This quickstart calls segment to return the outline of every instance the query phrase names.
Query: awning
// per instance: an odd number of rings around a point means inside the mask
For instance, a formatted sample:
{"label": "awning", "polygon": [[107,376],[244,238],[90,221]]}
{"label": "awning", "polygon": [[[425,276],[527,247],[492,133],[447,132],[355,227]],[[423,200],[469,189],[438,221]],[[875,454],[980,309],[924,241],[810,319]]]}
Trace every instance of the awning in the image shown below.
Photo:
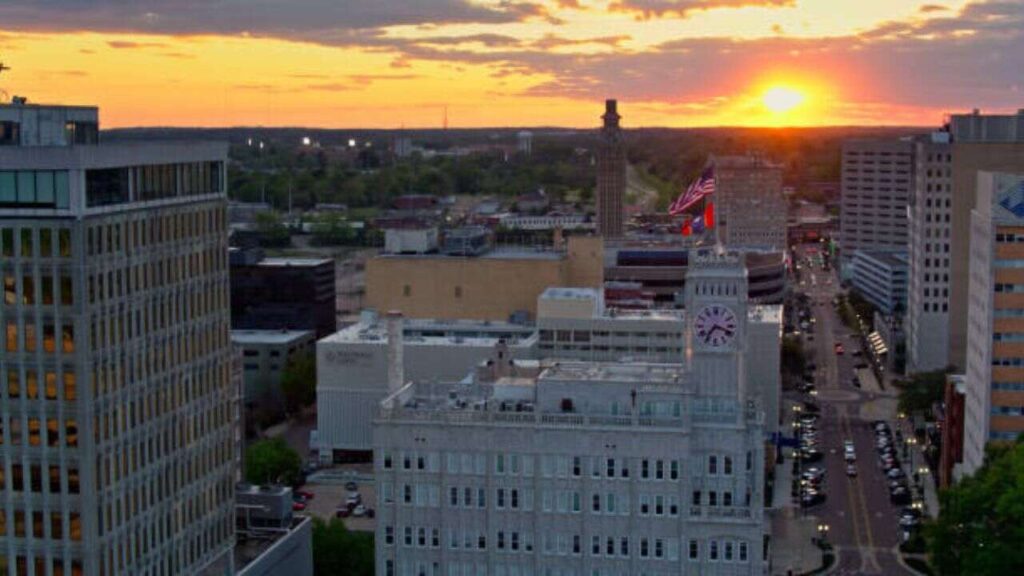
{"label": "awning", "polygon": [[870,334],[867,339],[868,342],[873,352],[877,357],[888,353],[888,349],[885,343],[879,333],[876,331]]}

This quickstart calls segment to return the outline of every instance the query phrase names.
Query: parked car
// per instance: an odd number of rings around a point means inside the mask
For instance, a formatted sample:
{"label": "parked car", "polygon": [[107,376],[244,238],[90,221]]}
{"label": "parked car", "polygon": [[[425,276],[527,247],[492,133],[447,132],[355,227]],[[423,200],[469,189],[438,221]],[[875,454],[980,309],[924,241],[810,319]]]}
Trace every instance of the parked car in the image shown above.
{"label": "parked car", "polygon": [[820,493],[814,493],[812,494],[805,494],[801,496],[801,506],[807,508],[805,507],[810,507],[824,503],[826,498],[824,494]]}
{"label": "parked car", "polygon": [[844,353],[844,346],[840,343],[836,343],[834,347],[835,353],[835,354],[839,355],[843,355]]}
{"label": "parked car", "polygon": [[341,506],[336,509],[336,517],[341,518],[348,518],[351,514],[351,509],[347,506]]}
{"label": "parked car", "polygon": [[293,511],[302,511],[306,510],[306,506],[305,502],[299,501],[293,501],[292,508]]}
{"label": "parked car", "polygon": [[362,504],[358,504],[352,511],[352,516],[357,517],[361,517],[365,516],[367,512],[367,508]]}
{"label": "parked car", "polygon": [[903,488],[899,488],[890,492],[890,499],[892,503],[897,505],[901,505],[910,504],[911,498],[909,490]]}
{"label": "parked car", "polygon": [[358,490],[358,484],[354,481],[349,481],[345,483],[344,488],[350,492],[357,492]]}
{"label": "parked car", "polygon": [[293,495],[301,497],[304,500],[310,500],[314,499],[315,495],[314,493],[308,490],[304,489],[294,490]]}
{"label": "parked car", "polygon": [[345,502],[347,506],[352,507],[356,506],[362,503],[361,493],[355,492],[349,492]]}

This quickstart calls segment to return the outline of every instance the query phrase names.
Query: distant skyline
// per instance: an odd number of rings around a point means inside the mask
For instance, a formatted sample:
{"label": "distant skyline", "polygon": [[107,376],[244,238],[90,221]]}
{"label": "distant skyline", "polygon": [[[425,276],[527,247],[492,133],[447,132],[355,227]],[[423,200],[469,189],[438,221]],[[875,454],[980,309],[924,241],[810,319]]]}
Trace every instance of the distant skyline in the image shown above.
{"label": "distant skyline", "polygon": [[967,112],[976,107],[995,114],[1024,109],[1024,6],[1018,0],[546,0],[134,0],[9,0],[0,5],[0,60],[12,68],[0,75],[0,90],[38,102],[99,105],[103,126],[299,126],[337,128],[438,128],[446,106],[451,127],[541,126],[596,127],[604,98],[619,98],[626,128],[645,126],[693,127],[702,126],[938,125],[945,114]]}

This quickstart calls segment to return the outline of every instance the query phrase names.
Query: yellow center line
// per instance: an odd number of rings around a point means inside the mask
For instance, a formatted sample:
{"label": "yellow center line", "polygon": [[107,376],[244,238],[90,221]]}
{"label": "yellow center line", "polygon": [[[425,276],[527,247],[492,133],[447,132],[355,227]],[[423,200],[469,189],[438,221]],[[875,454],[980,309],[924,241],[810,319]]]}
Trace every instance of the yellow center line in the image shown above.
{"label": "yellow center line", "polygon": [[[858,503],[854,514],[859,513],[863,519],[865,531],[865,536],[869,549],[874,547],[873,533],[871,528],[870,515],[866,505],[866,499],[863,487],[859,475],[853,478],[853,487],[856,494],[854,499]],[[841,417],[841,422],[846,436],[852,440],[853,436],[848,416],[844,413]]]}

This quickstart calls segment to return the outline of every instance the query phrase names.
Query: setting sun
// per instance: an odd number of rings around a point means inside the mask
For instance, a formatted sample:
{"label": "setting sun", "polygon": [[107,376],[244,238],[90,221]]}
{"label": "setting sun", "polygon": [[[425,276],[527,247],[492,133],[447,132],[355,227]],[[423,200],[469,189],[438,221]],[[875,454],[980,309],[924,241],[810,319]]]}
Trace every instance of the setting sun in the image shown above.
{"label": "setting sun", "polygon": [[762,97],[762,102],[767,109],[774,113],[782,113],[787,112],[805,102],[805,94],[791,88],[783,87],[772,87],[765,92]]}

